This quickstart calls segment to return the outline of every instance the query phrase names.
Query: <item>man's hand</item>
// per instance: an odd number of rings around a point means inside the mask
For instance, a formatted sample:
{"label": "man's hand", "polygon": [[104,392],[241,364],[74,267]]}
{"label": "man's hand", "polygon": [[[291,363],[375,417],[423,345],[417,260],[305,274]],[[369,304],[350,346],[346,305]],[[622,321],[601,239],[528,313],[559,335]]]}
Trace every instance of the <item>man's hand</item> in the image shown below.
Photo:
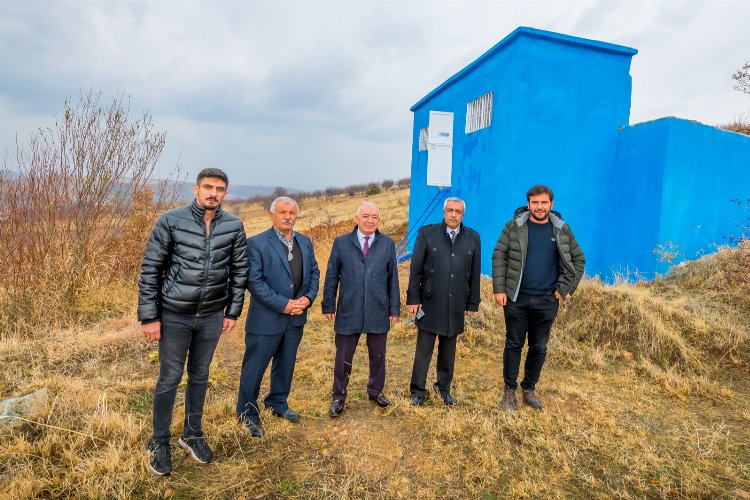
{"label": "man's hand", "polygon": [[327,319],[332,320],[336,319],[335,318],[335,313],[325,313],[324,315]]}
{"label": "man's hand", "polygon": [[409,311],[413,316],[417,314],[418,309],[423,305],[419,304],[415,304],[417,305],[407,305],[407,308]]}
{"label": "man's hand", "polygon": [[465,311],[465,312],[467,316],[472,316],[476,314],[476,312],[474,311],[470,311],[469,310]]}
{"label": "man's hand", "polygon": [[390,315],[390,324],[393,325],[394,325],[399,318],[400,317],[396,315],[392,315],[391,317]]}
{"label": "man's hand", "polygon": [[299,298],[298,297],[297,302],[303,307],[301,308],[305,309],[311,305],[311,303],[310,299],[306,296],[303,296]]}
{"label": "man's hand", "polygon": [[298,300],[293,299],[289,299],[287,305],[283,311],[284,314],[295,315],[301,315],[304,308]]}
{"label": "man's hand", "polygon": [[141,329],[142,333],[146,340],[151,341],[157,341],[161,338],[160,331],[160,321],[156,321],[151,323],[141,325]]}
{"label": "man's hand", "polygon": [[223,326],[222,324],[221,334],[229,333],[234,327],[236,323],[236,320],[229,318],[224,317],[223,322]]}
{"label": "man's hand", "polygon": [[494,295],[495,301],[498,305],[502,307],[506,306],[507,302],[507,294],[505,293],[495,293]]}
{"label": "man's hand", "polygon": [[571,296],[569,292],[564,298],[562,296],[558,290],[556,290],[555,289],[554,294],[557,300],[561,303],[571,298]]}

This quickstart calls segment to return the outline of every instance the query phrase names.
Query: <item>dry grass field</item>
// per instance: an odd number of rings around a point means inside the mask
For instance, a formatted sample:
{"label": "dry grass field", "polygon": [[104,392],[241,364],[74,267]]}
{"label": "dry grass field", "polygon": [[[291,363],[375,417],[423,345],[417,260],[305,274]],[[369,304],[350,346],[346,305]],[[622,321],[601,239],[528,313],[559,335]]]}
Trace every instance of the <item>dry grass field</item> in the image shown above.
{"label": "dry grass field", "polygon": [[[493,304],[489,280],[484,281],[480,313],[470,319],[458,345],[454,394],[461,404],[449,409],[432,397],[424,408],[410,407],[407,393],[416,333],[402,306],[402,321],[389,335],[386,393],[395,404],[383,411],[366,400],[367,358],[364,344],[356,353],[347,409],[336,421],[328,418],[334,351],[333,329],[315,304],[299,352],[290,405],[303,415],[297,425],[263,414],[264,438],[249,438],[233,417],[243,348],[243,321],[221,340],[214,362],[204,419],[207,438],[216,455],[210,465],[197,465],[178,447],[173,448],[174,473],[168,478],[156,478],[145,469],[146,445],[150,436],[151,395],[158,370],[154,346],[142,340],[133,312],[86,327],[38,329],[33,335],[4,337],[0,341],[0,395],[5,398],[49,387],[51,405],[17,429],[0,433],[0,498],[67,497],[100,498],[487,498],[750,498],[750,245],[701,258],[650,284],[605,286],[593,279],[584,282],[572,301],[564,305],[556,323],[538,392],[547,406],[540,413],[524,407],[512,414],[499,409],[504,324],[500,309]],[[299,226],[314,238],[320,267],[324,271],[332,238],[352,228],[351,216],[361,199],[342,197],[331,203],[304,202]],[[381,204],[387,231],[397,238],[404,232],[408,194],[404,189],[370,198]],[[242,209],[250,234],[269,226],[261,208]],[[174,435],[181,431],[182,394],[176,404]],[[121,290],[122,301],[135,301],[133,288]],[[407,263],[401,270],[402,298],[408,272]]]}
{"label": "dry grass field", "polygon": [[[296,229],[303,232],[319,226],[332,226],[342,222],[350,222],[353,229],[353,218],[360,203],[366,199],[379,205],[382,217],[381,230],[390,233],[398,232],[399,228],[408,222],[408,211],[409,189],[392,189],[372,196],[356,195],[358,196],[338,195],[332,198],[306,199],[300,201],[300,211]],[[267,213],[268,207],[263,207],[257,204],[232,206],[232,211],[243,219],[248,237],[257,234],[269,228],[270,224]]]}

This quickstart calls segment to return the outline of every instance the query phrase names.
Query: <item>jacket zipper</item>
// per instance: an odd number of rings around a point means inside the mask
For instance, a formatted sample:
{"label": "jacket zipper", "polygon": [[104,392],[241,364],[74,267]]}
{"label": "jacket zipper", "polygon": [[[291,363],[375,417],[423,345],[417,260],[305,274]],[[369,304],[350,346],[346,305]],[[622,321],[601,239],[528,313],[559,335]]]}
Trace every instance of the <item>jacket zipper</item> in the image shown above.
{"label": "jacket zipper", "polygon": [[210,265],[210,241],[212,234],[213,236],[214,228],[215,218],[211,220],[210,227],[210,231],[208,235],[206,235],[205,221],[202,225],[204,234],[204,246],[205,250],[204,255],[204,276],[202,282],[200,298],[196,315],[196,317],[200,317],[202,307],[205,293]]}

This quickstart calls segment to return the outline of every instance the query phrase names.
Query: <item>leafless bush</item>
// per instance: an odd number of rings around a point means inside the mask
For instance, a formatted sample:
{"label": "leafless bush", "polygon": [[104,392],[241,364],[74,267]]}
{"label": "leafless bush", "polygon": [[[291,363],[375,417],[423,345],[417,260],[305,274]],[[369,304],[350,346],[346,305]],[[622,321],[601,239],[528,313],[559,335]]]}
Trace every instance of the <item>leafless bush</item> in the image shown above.
{"label": "leafless bush", "polygon": [[157,196],[148,186],[165,143],[165,132],[154,131],[149,113],[133,119],[129,115],[128,102],[123,94],[116,96],[109,105],[102,105],[100,94],[90,91],[65,102],[63,115],[57,119],[54,127],[37,130],[25,143],[17,141],[15,164],[9,165],[6,157],[0,177],[0,199],[3,215],[0,225],[0,256],[6,273],[0,293],[3,297],[3,305],[0,309],[0,332],[17,329],[22,322],[29,325],[58,320],[80,320],[87,291],[96,290],[119,279],[132,279],[136,276],[143,246],[156,217],[176,196],[165,181]]}
{"label": "leafless bush", "polygon": [[746,62],[741,69],[732,75],[733,80],[737,82],[734,86],[734,90],[735,89],[746,94],[750,95],[750,62]]}

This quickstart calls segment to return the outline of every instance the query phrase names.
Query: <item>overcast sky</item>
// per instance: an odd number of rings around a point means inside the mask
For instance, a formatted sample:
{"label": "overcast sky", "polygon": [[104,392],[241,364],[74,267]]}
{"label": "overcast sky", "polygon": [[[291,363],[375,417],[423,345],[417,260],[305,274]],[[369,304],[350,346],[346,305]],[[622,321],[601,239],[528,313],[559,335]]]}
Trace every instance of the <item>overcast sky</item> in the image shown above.
{"label": "overcast sky", "polygon": [[123,90],[130,96],[131,111],[149,110],[157,127],[168,132],[160,169],[169,173],[180,158],[183,171],[192,176],[207,165],[225,169],[232,182],[309,189],[409,176],[410,169],[412,114],[409,107],[519,26],[527,26],[629,46],[639,50],[632,63],[633,89],[631,123],[673,115],[710,124],[726,123],[738,117],[750,118],[750,98],[733,89],[731,75],[750,59],[750,0],[548,1],[386,1],[382,0],[308,1],[70,1],[0,0],[0,149],[15,151],[16,136],[23,140],[39,127],[52,125],[67,96],[81,88],[101,90],[106,97]]}

